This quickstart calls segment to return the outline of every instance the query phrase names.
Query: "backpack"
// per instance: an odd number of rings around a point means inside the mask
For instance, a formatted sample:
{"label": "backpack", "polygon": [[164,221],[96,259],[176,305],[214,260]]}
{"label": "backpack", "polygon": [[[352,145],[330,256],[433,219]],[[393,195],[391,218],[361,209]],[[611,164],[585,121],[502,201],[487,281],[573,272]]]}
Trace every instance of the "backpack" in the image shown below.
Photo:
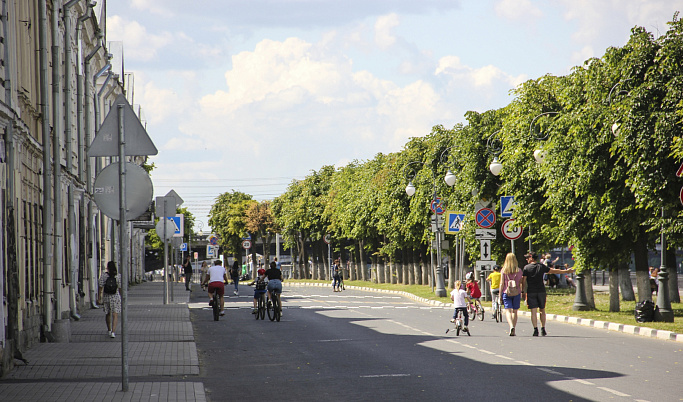
{"label": "backpack", "polygon": [[513,297],[517,296],[520,292],[517,283],[514,279],[509,279],[507,283],[506,293],[509,297]]}
{"label": "backpack", "polygon": [[231,275],[232,277],[236,277],[240,275],[241,271],[241,268],[237,266],[233,266],[231,269]]}
{"label": "backpack", "polygon": [[258,290],[264,290],[267,288],[267,284],[264,280],[260,280],[260,279],[256,281],[256,284],[255,289]]}
{"label": "backpack", "polygon": [[103,288],[104,292],[104,293],[111,294],[115,294],[118,288],[116,278],[115,276],[108,275]]}

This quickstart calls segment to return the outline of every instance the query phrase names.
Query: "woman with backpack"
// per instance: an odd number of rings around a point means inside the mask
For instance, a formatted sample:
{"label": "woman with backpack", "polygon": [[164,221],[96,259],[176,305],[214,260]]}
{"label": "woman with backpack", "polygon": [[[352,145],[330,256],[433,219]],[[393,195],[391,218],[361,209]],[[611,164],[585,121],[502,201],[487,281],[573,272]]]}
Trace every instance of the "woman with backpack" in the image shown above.
{"label": "woman with backpack", "polygon": [[510,327],[509,336],[515,336],[515,329],[518,317],[518,311],[521,301],[521,288],[522,272],[519,268],[517,259],[514,253],[507,253],[501,272],[500,291],[501,299],[505,309],[506,318]]}
{"label": "woman with backpack", "polygon": [[120,293],[121,279],[117,272],[115,261],[108,261],[106,270],[99,279],[99,290],[97,303],[103,305],[109,338],[115,338],[115,331],[117,327],[118,319],[118,314],[120,314],[122,309],[122,305]]}

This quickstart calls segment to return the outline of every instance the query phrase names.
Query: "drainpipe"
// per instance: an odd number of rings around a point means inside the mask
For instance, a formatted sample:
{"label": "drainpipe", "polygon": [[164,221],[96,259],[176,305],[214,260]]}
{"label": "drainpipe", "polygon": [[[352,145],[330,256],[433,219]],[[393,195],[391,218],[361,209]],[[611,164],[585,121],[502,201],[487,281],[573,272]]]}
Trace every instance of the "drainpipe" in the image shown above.
{"label": "drainpipe", "polygon": [[49,98],[47,39],[47,8],[46,1],[39,1],[39,18],[40,22],[39,35],[40,85],[41,101],[41,122],[43,153],[43,276],[43,329],[44,335],[48,340],[52,340],[51,332],[53,319],[52,292],[52,250],[51,246],[53,233],[50,190],[51,182],[50,146]]}
{"label": "drainpipe", "polygon": [[[111,63],[109,63],[97,74],[104,73],[106,67],[107,76],[102,86],[95,97],[95,133],[101,127],[101,118],[100,101],[102,94],[107,86],[113,74],[111,70]],[[102,266],[105,256],[106,225],[104,216],[100,213],[99,215],[100,249],[100,265]],[[99,173],[102,168],[102,158],[97,157],[96,160],[95,172]],[[106,57],[109,62],[113,56],[109,52]]]}
{"label": "drainpipe", "polygon": [[75,218],[74,180],[72,156],[73,150],[72,144],[73,138],[73,133],[71,120],[72,110],[72,83],[71,79],[73,63],[72,58],[73,47],[72,42],[71,8],[81,0],[70,0],[63,6],[64,10],[64,44],[65,116],[66,166],[69,178],[68,190],[67,221],[70,249],[71,253],[67,258],[67,266],[70,272],[69,279],[69,294],[70,316],[76,320],[80,320],[76,301],[78,268],[74,256],[78,249],[78,243],[76,235]]}
{"label": "drainpipe", "polygon": [[60,321],[62,317],[63,257],[63,229],[62,196],[61,143],[62,121],[63,117],[61,113],[62,100],[60,94],[61,81],[60,68],[59,29],[59,10],[53,6],[52,15],[52,79],[53,141],[53,177],[54,209],[53,220],[54,234],[53,287],[55,303],[55,321]]}
{"label": "drainpipe", "polygon": [[[88,194],[87,205],[86,222],[88,222],[87,233],[88,242],[91,246],[90,272],[91,276],[90,287],[90,300],[92,308],[98,308],[96,303],[98,288],[98,264],[96,248],[94,224],[96,223],[96,218],[93,210],[92,199],[88,198],[92,196],[92,165],[91,158],[84,154],[86,194]],[[88,83],[84,85],[85,116],[84,119],[84,147],[89,146],[91,141],[91,113],[93,110],[91,88],[93,88],[99,76],[93,76],[93,86]],[[91,76],[90,69],[90,61],[102,47],[102,42],[103,34],[98,31],[97,36],[98,40],[96,45],[92,52],[85,57],[84,64],[84,73],[80,80],[83,81]]]}

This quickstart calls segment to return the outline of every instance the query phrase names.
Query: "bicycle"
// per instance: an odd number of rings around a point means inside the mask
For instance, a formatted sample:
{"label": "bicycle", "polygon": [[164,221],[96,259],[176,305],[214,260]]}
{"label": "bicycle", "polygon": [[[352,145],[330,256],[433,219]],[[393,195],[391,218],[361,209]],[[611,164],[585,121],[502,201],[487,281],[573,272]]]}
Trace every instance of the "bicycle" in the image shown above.
{"label": "bicycle", "polygon": [[[463,312],[460,309],[457,314],[456,318],[454,322],[455,332],[456,330],[456,336],[459,336],[461,331],[466,332],[468,336],[472,336],[469,330],[469,328],[465,329]],[[450,328],[446,330],[446,333],[450,332]]]}
{"label": "bicycle", "polygon": [[503,322],[502,311],[502,305],[498,300],[497,295],[493,298],[492,305],[493,315],[496,322]]}
{"label": "bicycle", "polygon": [[258,320],[259,318],[264,321],[266,309],[266,293],[264,292],[265,293],[261,293],[257,300],[257,311],[255,315],[255,319]]}
{"label": "bicycle", "polygon": [[272,291],[272,292],[276,296],[267,301],[266,307],[269,319],[272,321],[276,320],[279,322],[281,318],[281,310],[280,293]]}
{"label": "bicycle", "polygon": [[220,296],[218,295],[218,291],[214,291],[213,296],[212,304],[213,314],[214,321],[219,321],[220,311]]}
{"label": "bicycle", "polygon": [[483,321],[485,312],[483,307],[478,299],[473,299],[475,300],[470,301],[468,305],[468,312],[474,321],[475,317],[479,317],[480,321]]}

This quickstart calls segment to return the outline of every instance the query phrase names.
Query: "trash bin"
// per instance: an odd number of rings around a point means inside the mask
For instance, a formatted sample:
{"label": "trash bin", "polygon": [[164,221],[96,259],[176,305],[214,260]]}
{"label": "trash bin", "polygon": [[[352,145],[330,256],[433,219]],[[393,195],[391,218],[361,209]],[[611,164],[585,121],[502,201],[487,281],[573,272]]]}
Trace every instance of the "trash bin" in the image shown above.
{"label": "trash bin", "polygon": [[635,320],[638,322],[650,322],[654,321],[656,308],[655,304],[650,300],[644,300],[644,301],[637,303],[635,309]]}
{"label": "trash bin", "polygon": [[482,301],[491,301],[490,287],[490,283],[485,280],[492,271],[490,270],[479,270],[479,281],[480,287],[482,294]]}

